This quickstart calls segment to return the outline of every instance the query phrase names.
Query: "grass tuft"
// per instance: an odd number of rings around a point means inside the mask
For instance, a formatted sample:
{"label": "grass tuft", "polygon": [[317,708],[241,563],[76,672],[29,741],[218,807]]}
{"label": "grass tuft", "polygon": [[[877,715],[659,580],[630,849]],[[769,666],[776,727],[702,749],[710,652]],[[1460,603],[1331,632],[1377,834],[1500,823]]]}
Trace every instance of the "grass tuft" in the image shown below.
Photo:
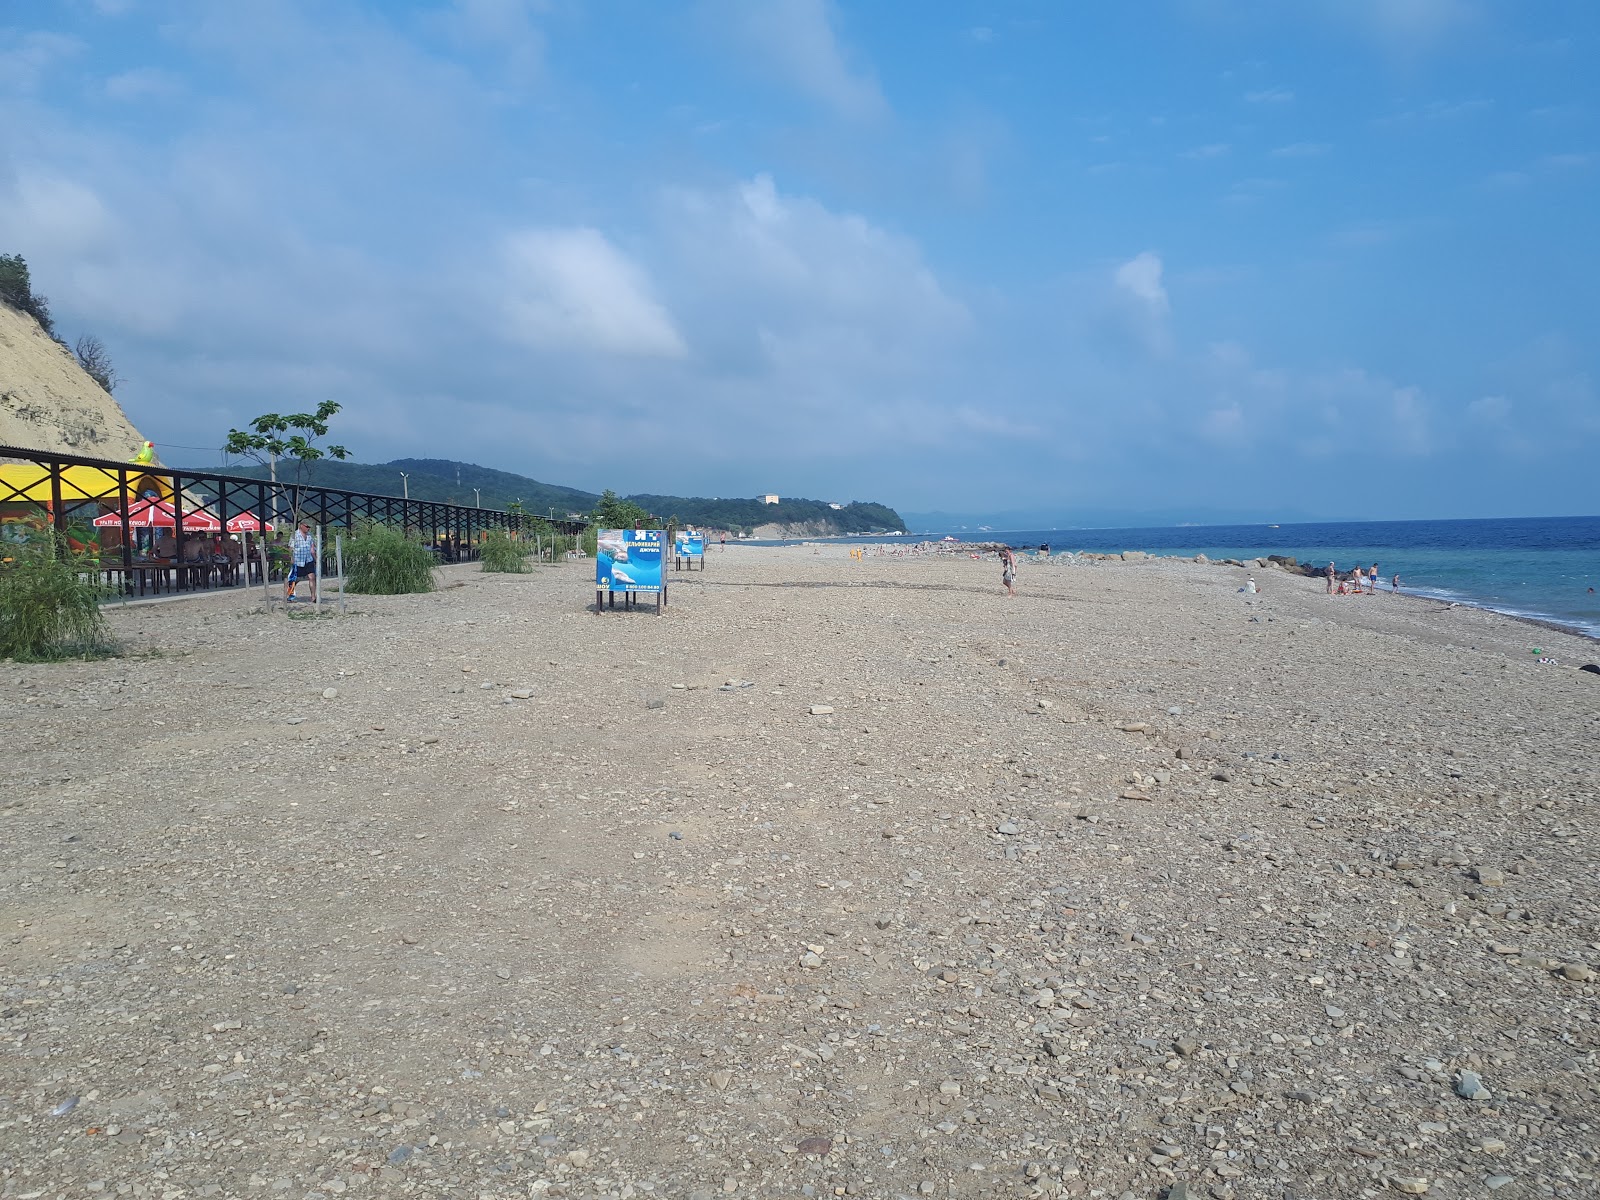
{"label": "grass tuft", "polygon": [[97,564],[91,556],[74,552],[66,540],[40,518],[10,524],[0,548],[0,657],[21,661],[60,661],[68,658],[113,656],[118,646],[108,631],[99,604],[110,592],[98,582]]}
{"label": "grass tuft", "polygon": [[435,590],[434,557],[427,548],[394,528],[379,524],[370,524],[349,537],[344,553],[346,574],[343,588],[351,594],[392,595],[424,593]]}
{"label": "grass tuft", "polygon": [[491,529],[487,534],[481,546],[481,569],[485,572],[516,573],[526,573],[530,571],[529,558],[532,553],[532,545],[512,538],[508,532],[502,529]]}

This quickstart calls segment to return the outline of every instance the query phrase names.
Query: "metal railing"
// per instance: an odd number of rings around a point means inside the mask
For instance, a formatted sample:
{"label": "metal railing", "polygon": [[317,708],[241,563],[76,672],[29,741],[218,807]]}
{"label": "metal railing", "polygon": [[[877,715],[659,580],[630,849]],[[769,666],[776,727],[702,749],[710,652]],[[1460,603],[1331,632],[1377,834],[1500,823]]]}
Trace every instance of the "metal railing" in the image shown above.
{"label": "metal railing", "polygon": [[197,532],[258,532],[269,523],[286,535],[295,516],[325,528],[353,530],[365,522],[394,526],[450,551],[451,561],[476,558],[482,536],[493,528],[514,533],[546,524],[565,536],[580,535],[588,522],[571,520],[550,521],[538,516],[442,502],[357,492],[320,485],[266,480],[217,472],[182,470],[0,445],[0,514],[9,506],[29,505],[44,509],[60,534],[117,513],[121,519],[101,526],[121,531],[122,568],[133,571],[134,530],[152,524],[135,516],[158,508],[162,528],[170,521],[175,540]]}

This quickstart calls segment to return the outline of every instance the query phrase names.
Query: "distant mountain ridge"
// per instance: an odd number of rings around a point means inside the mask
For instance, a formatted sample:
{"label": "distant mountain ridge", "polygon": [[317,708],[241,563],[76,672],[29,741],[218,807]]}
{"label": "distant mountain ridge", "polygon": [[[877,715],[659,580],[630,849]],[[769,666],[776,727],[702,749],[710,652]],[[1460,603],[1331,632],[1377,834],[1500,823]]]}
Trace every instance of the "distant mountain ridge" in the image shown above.
{"label": "distant mountain ridge", "polygon": [[[308,470],[308,483],[360,492],[504,510],[518,500],[528,514],[560,518],[593,510],[601,495],[579,489],[545,483],[514,473],[443,459],[406,458],[379,465],[326,459],[313,463]],[[839,533],[904,531],[905,525],[895,510],[875,503],[854,502],[836,507],[827,502],[789,497],[772,506],[757,498],[716,498],[639,494],[622,497],[659,516],[711,529],[753,533],[763,536],[822,536]],[[220,468],[223,472],[254,478],[269,478],[269,469],[247,463]],[[279,481],[292,479],[293,465],[279,464]]]}

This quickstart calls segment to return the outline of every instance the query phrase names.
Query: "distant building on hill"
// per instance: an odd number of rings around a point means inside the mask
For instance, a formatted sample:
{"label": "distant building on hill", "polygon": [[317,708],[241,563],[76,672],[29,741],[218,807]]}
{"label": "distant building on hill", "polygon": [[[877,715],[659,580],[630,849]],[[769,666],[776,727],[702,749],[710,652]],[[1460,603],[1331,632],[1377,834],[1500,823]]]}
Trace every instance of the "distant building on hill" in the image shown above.
{"label": "distant building on hill", "polygon": [[773,505],[778,505],[780,502],[780,497],[776,494],[765,494],[759,498],[764,504]]}

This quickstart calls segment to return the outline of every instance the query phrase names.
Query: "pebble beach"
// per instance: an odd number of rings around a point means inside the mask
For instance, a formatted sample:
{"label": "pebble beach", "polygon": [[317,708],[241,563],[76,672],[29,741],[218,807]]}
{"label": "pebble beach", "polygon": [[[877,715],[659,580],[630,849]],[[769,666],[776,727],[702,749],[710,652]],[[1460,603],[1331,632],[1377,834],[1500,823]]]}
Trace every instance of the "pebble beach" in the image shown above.
{"label": "pebble beach", "polygon": [[862,556],[826,545],[710,549],[705,570],[673,575],[667,608],[594,612],[591,562],[548,564],[518,576],[450,566],[429,596],[348,598],[346,614],[264,604],[259,590],[109,610],[126,657],[55,665],[0,664],[6,777],[0,819],[0,1197],[673,1197],[1105,1197],[1109,1200],[1600,1195],[1600,892],[1595,815],[1600,758],[1600,643],[1488,612],[1401,595],[1331,597],[1314,578],[1179,560],[1020,561],[1016,598],[1005,597],[994,556]]}

